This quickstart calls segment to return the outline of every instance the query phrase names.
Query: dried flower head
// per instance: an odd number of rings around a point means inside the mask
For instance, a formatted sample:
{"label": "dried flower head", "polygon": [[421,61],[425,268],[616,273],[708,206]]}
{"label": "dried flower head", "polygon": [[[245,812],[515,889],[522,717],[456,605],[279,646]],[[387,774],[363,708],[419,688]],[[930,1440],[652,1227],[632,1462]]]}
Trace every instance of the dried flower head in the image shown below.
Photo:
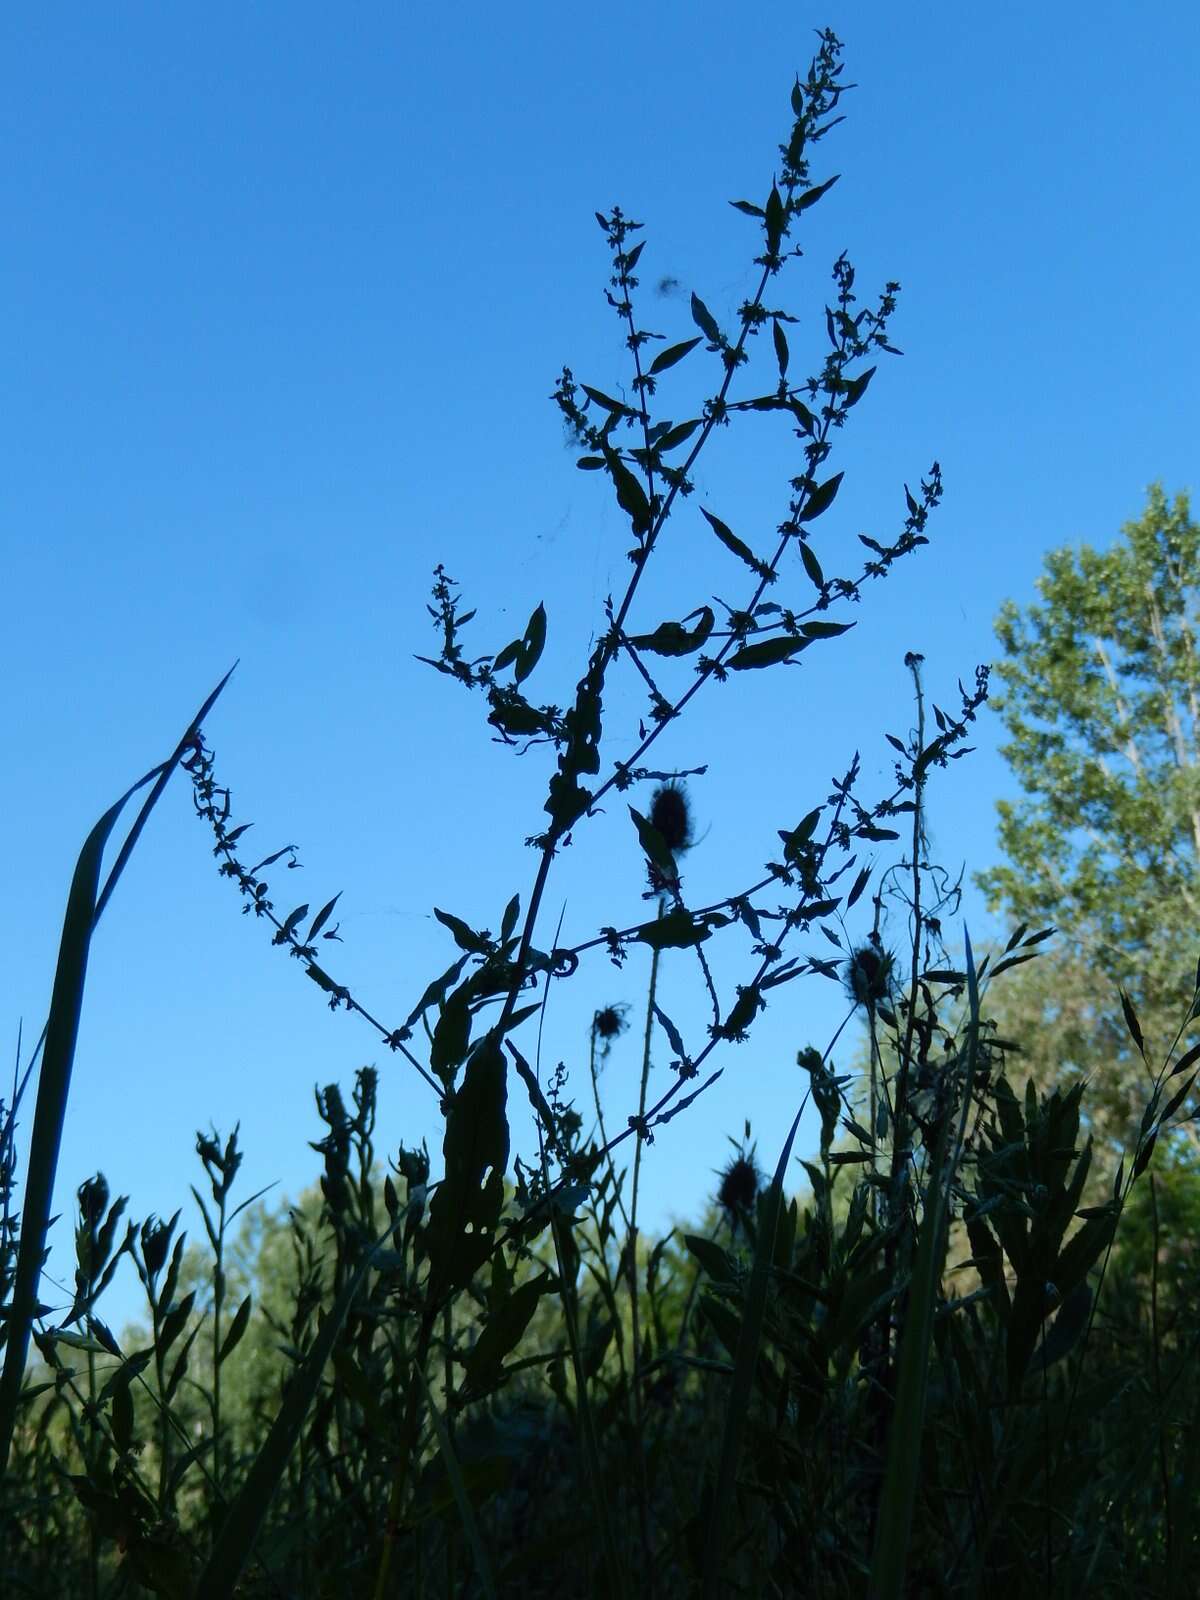
{"label": "dried flower head", "polygon": [[596,1011],[593,1020],[593,1034],[599,1039],[609,1043],[625,1031],[628,1025],[626,1019],[627,1007],[621,1004],[607,1006]]}
{"label": "dried flower head", "polygon": [[591,1031],[593,1051],[600,1064],[606,1060],[615,1040],[627,1030],[628,1026],[627,1016],[628,1006],[624,1004],[612,1004],[597,1010],[594,1014]]}
{"label": "dried flower head", "polygon": [[761,1175],[752,1157],[743,1152],[734,1158],[721,1173],[717,1196],[718,1203],[725,1211],[734,1215],[747,1211],[753,1205],[761,1184]]}
{"label": "dried flower head", "polygon": [[856,1004],[872,1008],[887,999],[895,959],[874,939],[870,942],[853,951],[846,965],[845,983],[848,995]]}
{"label": "dried flower head", "polygon": [[689,850],[694,842],[690,802],[685,786],[674,780],[669,780],[654,790],[648,820],[661,836],[672,854],[677,856]]}

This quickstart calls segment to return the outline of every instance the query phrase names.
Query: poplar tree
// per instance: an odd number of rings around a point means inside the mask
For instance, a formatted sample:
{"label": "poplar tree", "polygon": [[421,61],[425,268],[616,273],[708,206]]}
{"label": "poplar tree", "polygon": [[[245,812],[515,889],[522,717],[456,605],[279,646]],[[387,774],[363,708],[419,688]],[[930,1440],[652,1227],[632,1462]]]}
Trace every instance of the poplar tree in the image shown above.
{"label": "poplar tree", "polygon": [[[1042,1083],[1087,1075],[1094,1131],[1109,1144],[1114,1166],[1119,1145],[1137,1132],[1129,1117],[1140,1110],[1192,1007],[1200,947],[1200,531],[1183,492],[1170,501],[1155,483],[1144,511],[1107,549],[1060,547],[1049,554],[1037,586],[1040,601],[1023,610],[1009,601],[995,624],[1004,657],[995,670],[1002,689],[993,701],[1009,733],[1002,751],[1023,791],[1020,800],[999,802],[999,840],[1005,862],[975,878],[993,909],[1016,921],[1059,929],[1045,956],[996,987],[993,1010],[1003,1031],[1021,1044],[1027,1069]],[[1137,1046],[1122,1005],[1122,989],[1135,1009],[1145,1041],[1144,1054]],[[1194,1124],[1184,1127],[1193,1158],[1200,1152]]]}

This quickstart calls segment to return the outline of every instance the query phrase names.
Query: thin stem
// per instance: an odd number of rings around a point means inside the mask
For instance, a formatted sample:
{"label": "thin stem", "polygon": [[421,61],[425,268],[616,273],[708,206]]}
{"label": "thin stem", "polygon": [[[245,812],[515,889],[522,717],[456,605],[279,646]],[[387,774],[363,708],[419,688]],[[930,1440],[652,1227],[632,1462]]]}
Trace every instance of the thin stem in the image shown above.
{"label": "thin stem", "polygon": [[[627,1257],[634,1354],[633,1367],[633,1412],[637,1450],[639,1527],[648,1592],[653,1592],[653,1567],[648,1514],[649,1492],[646,1470],[645,1446],[645,1420],[641,1378],[642,1350],[640,1331],[640,1290],[637,1257],[638,1234],[637,1221],[643,1139],[640,1133],[635,1146]],[[639,1126],[644,1118],[651,1058],[651,1050],[660,950],[655,946],[652,953],[643,1046],[643,1057],[639,1099]],[[665,897],[658,898],[658,921],[665,915]]]}
{"label": "thin stem", "polygon": [[1166,1569],[1169,1573],[1173,1566],[1173,1528],[1172,1497],[1166,1445],[1166,1430],[1162,1421],[1164,1402],[1161,1366],[1159,1305],[1158,1296],[1159,1274],[1160,1226],[1156,1178],[1150,1173],[1150,1188],[1153,1246],[1151,1269],[1151,1325],[1154,1391],[1159,1410],[1159,1425],[1157,1430],[1160,1482],[1165,1521]]}

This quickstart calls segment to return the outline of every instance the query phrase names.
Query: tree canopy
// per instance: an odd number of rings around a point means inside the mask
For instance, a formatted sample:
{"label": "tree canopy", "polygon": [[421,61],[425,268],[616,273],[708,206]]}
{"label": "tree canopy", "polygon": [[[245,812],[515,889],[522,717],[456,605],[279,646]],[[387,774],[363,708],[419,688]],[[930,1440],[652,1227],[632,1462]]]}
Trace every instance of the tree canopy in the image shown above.
{"label": "tree canopy", "polygon": [[[1085,545],[1052,550],[1037,585],[1040,601],[1023,610],[1009,601],[998,614],[997,634],[1005,656],[996,669],[1003,688],[994,701],[1009,734],[1002,751],[1023,791],[1020,800],[999,802],[999,840],[1006,862],[976,877],[992,908],[1022,922],[1053,923],[1061,932],[1056,949],[1012,978],[996,996],[1001,1026],[1016,1030],[1036,1077],[1083,1073],[1095,1079],[1095,1129],[1115,1144],[1124,1137],[1190,1008],[1200,950],[1200,533],[1184,492],[1170,501],[1157,483],[1149,491],[1145,511],[1104,551]],[[1138,1010],[1147,1044],[1145,1061],[1131,1039],[1118,990],[1124,989]]]}

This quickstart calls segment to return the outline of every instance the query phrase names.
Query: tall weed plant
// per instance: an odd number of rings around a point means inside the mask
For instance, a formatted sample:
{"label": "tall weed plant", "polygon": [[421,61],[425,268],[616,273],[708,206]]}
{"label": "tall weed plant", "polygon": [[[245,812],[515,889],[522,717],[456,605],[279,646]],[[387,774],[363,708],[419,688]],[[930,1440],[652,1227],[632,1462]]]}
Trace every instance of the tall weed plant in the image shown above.
{"label": "tall weed plant", "polygon": [[[838,257],[818,354],[795,360],[796,319],[778,299],[806,215],[837,179],[811,168],[841,116],[841,46],[829,31],[791,96],[791,126],[765,197],[732,202],[749,229],[758,285],[728,327],[693,293],[690,326],[670,339],[643,326],[638,299],[642,225],[616,208],[596,215],[611,261],[606,298],[625,335],[627,400],[562,372],[553,395],[588,472],[621,510],[630,571],[564,704],[532,694],[550,620],[539,603],[521,634],[493,653],[473,653],[457,583],[435,570],[431,667],[477,698],[487,727],[516,753],[538,752],[548,774],[530,884],[510,897],[493,932],[436,909],[455,952],[402,1017],[384,1018],[333,970],[336,902],[278,910],[267,875],[290,851],[245,865],[244,836],[203,729],[223,679],[165,760],[104,815],[84,846],[71,888],[48,1026],[0,1120],[0,1256],[4,1357],[0,1389],[0,1583],[6,1596],[328,1596],[858,1596],[1191,1594],[1200,1438],[1192,1321],[1158,1316],[1160,1221],[1152,1188],[1149,1316],[1102,1290],[1123,1203],[1192,1090],[1199,1049],[1170,1048],[1155,1068],[1131,1005],[1125,1017],[1155,1081],[1136,1146],[1101,1199],[1085,1195],[1091,1141],[1080,1142],[1082,1086],[1040,1097],[1010,1083],[1014,1043],[997,1038],[984,1007],[990,979],[1036,956],[1050,930],[1017,929],[1002,952],[946,954],[941,924],[956,895],[928,859],[924,826],[928,776],[958,757],[987,687],[982,668],[951,713],[927,699],[920,656],[908,657],[916,714],[887,796],[864,799],[857,755],[799,820],[792,806],[758,878],[703,906],[687,897],[683,868],[693,835],[686,774],[654,767],[655,746],[698,697],[843,643],[852,602],[922,544],[942,487],[937,464],[903,498],[893,543],[861,536],[861,559],[828,534],[841,482],[834,446],[886,354],[897,284],[861,305],[850,260]],[[320,1190],[285,1216],[240,1196],[238,1133],[197,1135],[203,1250],[187,1251],[179,1217],[131,1222],[99,1173],[79,1187],[72,1303],[47,1305],[40,1278],[91,938],[145,821],[175,771],[186,773],[224,874],[330,1008],[357,1014],[436,1095],[444,1121],[440,1161],[376,1132],[376,1073],[318,1091]],[[697,1231],[650,1241],[638,1227],[639,1182],[656,1132],[708,1090],[779,988],[814,975],[841,983],[870,1040],[864,1092],[832,1068],[832,1051],[797,1042],[805,1091],[765,1179],[747,1125]],[[590,1084],[543,1070],[527,1039],[551,991],[584,963],[651,952],[650,992],[636,1014],[642,1069],[637,1103],[607,1124],[598,1073],[632,1023],[627,1005],[597,1010],[585,1045]],[[545,902],[560,853],[624,795],[654,914],[568,946],[545,934]],[[797,464],[771,541],[689,500],[699,455],[766,412],[794,430]],[[718,540],[744,582],[738,605],[684,599],[676,616],[647,615],[643,595],[651,562],[685,586],[688,541]],[[99,1301],[127,1255],[146,1295],[145,1328],[120,1340],[99,1316]],[[786,1191],[801,1116],[811,1102],[821,1123],[806,1203]],[[667,956],[695,966],[697,1014],[668,1016],[657,979]],[[613,737],[607,708],[622,674],[646,696],[635,739]],[[527,1097],[539,1132],[537,1159],[510,1159],[509,1094]],[[20,1215],[15,1136],[26,1087],[41,1060]],[[154,785],[101,890],[102,855],[126,802]],[[726,991],[709,955],[741,934],[743,972]],[[874,887],[863,847],[895,844],[898,866]],[[670,1045],[670,1084],[650,1093],[653,1040]],[[860,902],[874,920],[856,941],[843,920]],[[888,912],[900,897],[900,947],[888,943]],[[800,949],[819,929],[830,954]]]}

